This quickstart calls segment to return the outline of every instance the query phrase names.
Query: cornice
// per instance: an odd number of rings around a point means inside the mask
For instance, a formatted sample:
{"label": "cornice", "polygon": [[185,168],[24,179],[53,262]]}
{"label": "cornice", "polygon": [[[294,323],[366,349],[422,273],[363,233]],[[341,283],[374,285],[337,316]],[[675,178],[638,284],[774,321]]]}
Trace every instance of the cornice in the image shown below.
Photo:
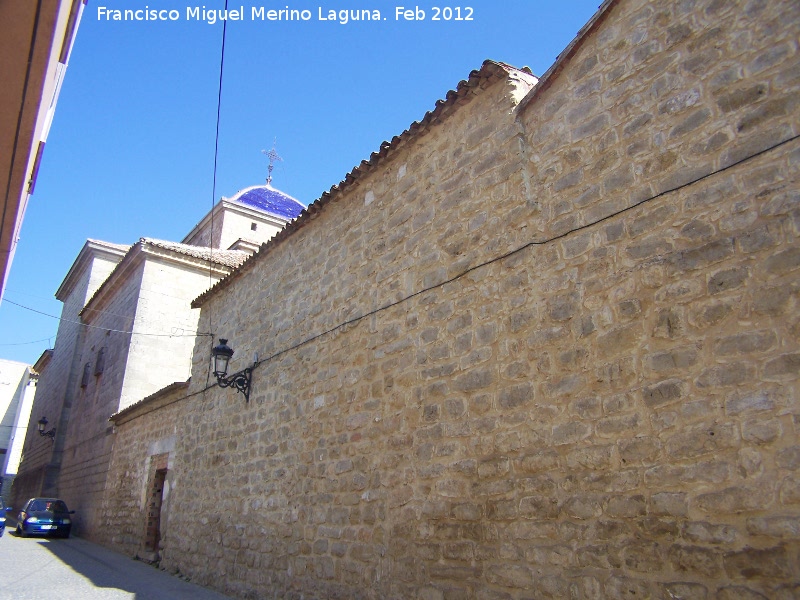
{"label": "cornice", "polygon": [[188,388],[191,379],[184,382],[175,382],[165,387],[120,411],[112,415],[109,419],[115,426],[119,426],[145,414],[159,409],[184,399],[184,396],[179,397],[175,397],[171,394],[176,391]]}
{"label": "cornice", "polygon": [[155,259],[175,265],[209,273],[213,276],[222,277],[228,274],[233,267],[220,264],[201,257],[190,256],[177,250],[159,246],[157,241],[143,238],[133,246],[100,286],[78,314],[87,322],[91,320],[91,314],[99,312],[102,306],[108,302],[138,267],[149,259]]}
{"label": "cornice", "polygon": [[83,274],[90,266],[92,261],[96,258],[104,258],[119,263],[131,247],[102,241],[89,239],[85,243],[56,292],[55,297],[60,301],[65,302],[68,296],[74,291],[75,287]]}
{"label": "cornice", "polygon": [[208,225],[213,215],[215,218],[223,211],[227,211],[274,226],[280,229],[285,226],[288,221],[272,214],[266,213],[230,200],[223,197],[192,229],[181,241],[181,243],[186,243]]}

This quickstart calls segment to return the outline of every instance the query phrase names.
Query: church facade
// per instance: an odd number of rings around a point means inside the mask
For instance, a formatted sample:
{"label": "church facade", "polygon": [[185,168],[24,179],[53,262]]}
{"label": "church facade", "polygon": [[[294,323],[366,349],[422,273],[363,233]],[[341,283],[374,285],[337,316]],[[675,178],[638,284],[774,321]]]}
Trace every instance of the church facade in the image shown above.
{"label": "church facade", "polygon": [[107,417],[174,382],[189,378],[195,336],[203,327],[199,321],[200,311],[191,307],[191,300],[239,265],[304,207],[298,201],[267,185],[249,187],[230,198],[223,198],[181,243],[143,237],[132,247],[88,239],[55,296],[65,304],[52,356],[43,370],[32,414],[34,422],[44,416],[54,436],[42,438],[33,426],[27,434],[22,463],[12,491],[12,505],[21,506],[27,498],[35,496],[59,496],[76,512],[74,530],[77,535],[95,537],[113,444],[112,429]]}
{"label": "church facade", "polygon": [[797,3],[608,0],[543,77],[487,60],[430,112],[363,162],[253,256],[192,302],[211,332],[235,349],[230,371],[253,368],[249,398],[214,383],[208,339],[195,340],[191,380],[165,389],[113,415],[115,443],[103,504],[101,541],[239,598],[287,598],[792,598],[798,593],[800,486],[798,301],[800,262],[798,195],[800,112],[797,105],[800,16]]}

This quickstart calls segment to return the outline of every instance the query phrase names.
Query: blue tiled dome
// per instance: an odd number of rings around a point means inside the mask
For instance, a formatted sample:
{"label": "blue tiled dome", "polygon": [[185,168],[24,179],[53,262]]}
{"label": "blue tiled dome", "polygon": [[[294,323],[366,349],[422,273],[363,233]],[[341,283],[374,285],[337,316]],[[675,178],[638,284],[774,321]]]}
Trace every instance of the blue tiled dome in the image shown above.
{"label": "blue tiled dome", "polygon": [[290,220],[297,218],[305,206],[294,198],[266,184],[266,185],[253,186],[242,190],[232,197],[229,200]]}

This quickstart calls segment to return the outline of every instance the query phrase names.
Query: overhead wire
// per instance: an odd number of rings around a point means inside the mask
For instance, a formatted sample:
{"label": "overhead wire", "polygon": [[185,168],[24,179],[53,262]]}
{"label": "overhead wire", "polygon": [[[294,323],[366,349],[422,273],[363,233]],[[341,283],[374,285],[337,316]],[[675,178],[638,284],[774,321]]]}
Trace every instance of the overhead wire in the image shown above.
{"label": "overhead wire", "polygon": [[779,147],[798,139],[800,135],[795,135],[720,168],[694,178],[693,179],[640,200],[626,207],[590,222],[542,240],[532,240],[516,248],[476,265],[467,268],[461,272],[445,280],[414,292],[402,298],[342,322],[331,328],[308,338],[294,345],[255,362],[253,368],[305,345],[337,330],[397,306],[417,296],[445,286],[477,270],[503,260],[534,246],[545,245],[590,228],[603,222],[632,210],[642,205],[695,184],[705,179],[726,171],[747,161],[767,153]]}
{"label": "overhead wire", "polygon": [[[96,317],[104,316],[105,317],[116,317],[129,320],[131,319],[131,315],[110,311],[112,310],[99,309],[86,305],[80,310],[81,314],[86,313],[91,313]],[[181,302],[185,300],[184,296],[165,293],[161,288],[139,287],[139,301],[144,293],[150,296],[159,296]],[[26,306],[9,300],[9,302],[18,306],[31,310],[36,310]],[[32,296],[40,299],[51,300],[51,298],[45,298],[41,296]],[[52,318],[58,318],[52,315],[41,313]],[[20,292],[14,291],[15,295]]]}
{"label": "overhead wire", "polygon": [[11,343],[0,343],[0,346],[15,346],[28,345],[38,343],[45,341],[49,343],[53,336],[48,337],[37,340],[27,342]]}
{"label": "overhead wire", "polygon": [[[254,363],[254,367],[309,343],[346,326],[394,307],[410,299],[451,283],[479,269],[507,258],[533,246],[548,244],[594,226],[602,222],[620,215],[646,203],[694,184],[707,178],[723,172],[797,139],[800,135],[795,135],[758,152],[738,160],[726,166],[695,178],[689,181],[638,201],[622,209],[583,225],[543,240],[533,240],[503,254],[481,263],[470,267],[448,279],[419,290],[407,296],[340,323],[320,333],[314,335],[292,346],[279,351]],[[187,333],[150,333],[108,328],[89,324],[52,315],[15,302],[4,297],[2,301],[32,312],[61,321],[80,325],[109,332],[152,337],[211,337],[213,347],[213,333],[209,332],[202,333],[198,331]],[[2,344],[0,346],[14,346],[31,344],[53,339],[49,337],[29,342]],[[209,331],[211,327],[211,315],[209,315]]]}
{"label": "overhead wire", "polygon": [[[642,199],[626,207],[582,225],[541,240],[532,240],[516,248],[467,269],[445,280],[422,289],[402,298],[342,322],[330,328],[254,362],[250,367],[254,370],[261,365],[304,346],[338,330],[395,307],[415,297],[450,284],[477,270],[510,257],[531,247],[545,245],[585,230],[653,201],[691,186],[699,182],[729,170],[739,165],[763,155],[800,138],[800,135],[795,135],[777,142],[766,148],[735,161],[730,164],[696,177],[690,180]],[[206,387],[174,400],[175,402],[201,394],[215,386],[209,385],[207,380]]]}
{"label": "overhead wire", "polygon": [[198,337],[212,335],[208,333],[195,332],[188,334],[161,334],[113,329],[89,324],[80,321],[68,319],[49,314],[23,305],[4,298],[1,302],[6,302],[32,312],[55,319],[59,321],[69,323],[81,325],[90,328],[115,333],[119,333],[143,336],[158,337]]}
{"label": "overhead wire", "polygon": [[[212,197],[210,217],[209,246],[209,289],[213,284],[213,265],[212,261],[213,247],[214,223],[214,210],[216,199],[216,189],[218,165],[219,143],[219,139],[221,116],[221,104],[223,81],[226,36],[227,28],[227,18],[223,22],[218,83],[218,87],[216,121],[214,155],[214,162],[212,184]],[[210,338],[209,356],[214,345],[214,340],[213,333],[207,333]],[[208,319],[208,328],[209,332],[213,331],[212,315],[209,312]],[[208,370],[206,376],[206,383],[207,387],[211,375],[210,370]],[[225,0],[224,9],[227,15],[228,5],[228,0]]]}
{"label": "overhead wire", "polygon": [[[213,284],[213,255],[214,207],[216,196],[216,184],[217,180],[221,103],[222,88],[224,65],[227,20],[223,20],[223,26],[218,85],[215,143],[210,228],[209,251],[209,282]],[[162,334],[132,331],[91,325],[81,321],[55,316],[7,299],[2,297],[2,301],[26,310],[63,322],[81,325],[90,328],[113,333],[118,333],[150,337],[212,337],[213,346],[213,333],[202,333],[197,331],[190,333],[166,333]],[[52,336],[29,342],[5,344],[0,344],[0,346],[13,346],[33,344],[52,339]],[[95,309],[89,309],[96,313],[114,316],[125,316]],[[228,7],[228,0],[225,0],[225,11]],[[211,319],[209,315],[209,330],[211,330]]]}

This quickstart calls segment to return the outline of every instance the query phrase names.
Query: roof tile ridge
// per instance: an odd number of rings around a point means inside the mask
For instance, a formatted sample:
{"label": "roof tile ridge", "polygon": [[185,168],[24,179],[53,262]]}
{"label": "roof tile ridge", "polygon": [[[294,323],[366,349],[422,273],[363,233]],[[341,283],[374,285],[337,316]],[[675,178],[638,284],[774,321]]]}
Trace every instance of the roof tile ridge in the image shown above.
{"label": "roof tile ridge", "polygon": [[144,237],[139,239],[143,243],[147,243],[155,245],[162,245],[165,247],[173,249],[183,249],[199,251],[210,251],[214,253],[233,252],[241,252],[236,250],[224,250],[215,248],[211,248],[208,246],[202,246],[169,240],[165,240],[154,238]]}
{"label": "roof tile ridge", "polygon": [[312,219],[314,214],[320,211],[322,207],[332,201],[334,196],[341,193],[358,179],[362,173],[370,170],[400,144],[420,133],[447,116],[444,112],[449,108],[469,101],[468,94],[485,80],[510,73],[509,69],[532,75],[523,69],[519,69],[487,58],[479,68],[471,71],[467,79],[459,82],[455,90],[450,90],[445,94],[445,98],[437,100],[433,110],[426,112],[422,119],[413,122],[401,133],[392,137],[391,141],[384,141],[380,144],[379,149],[346,174],[343,180],[333,186],[301,211],[297,217],[291,220],[269,240],[261,245],[260,249],[248,258],[195,299],[192,303],[193,308],[199,308],[205,300],[221,288],[226,286],[254,263],[257,258],[267,254],[270,250]]}
{"label": "roof tile ridge", "polygon": [[128,244],[111,242],[94,238],[86,238],[86,242],[114,248],[119,249],[126,248],[130,248],[131,244]]}

